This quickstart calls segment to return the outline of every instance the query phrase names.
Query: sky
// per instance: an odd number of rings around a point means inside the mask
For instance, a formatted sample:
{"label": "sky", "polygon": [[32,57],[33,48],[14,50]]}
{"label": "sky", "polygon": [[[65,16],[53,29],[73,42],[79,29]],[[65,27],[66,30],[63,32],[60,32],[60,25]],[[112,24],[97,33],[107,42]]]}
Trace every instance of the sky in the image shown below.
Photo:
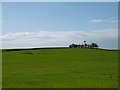
{"label": "sky", "polygon": [[0,0],[3,2],[119,2],[119,0]]}
{"label": "sky", "polygon": [[0,22],[2,22],[2,37],[0,38],[2,41],[2,48],[20,48],[41,47],[55,47],[55,46],[59,47],[64,46],[68,46],[73,43],[78,44],[83,44],[84,39],[85,40],[89,43],[95,42],[96,43],[101,47],[99,48],[117,49],[118,47],[118,3],[116,2],[86,2],[5,2],[3,3],[2,4],[2,19]]}

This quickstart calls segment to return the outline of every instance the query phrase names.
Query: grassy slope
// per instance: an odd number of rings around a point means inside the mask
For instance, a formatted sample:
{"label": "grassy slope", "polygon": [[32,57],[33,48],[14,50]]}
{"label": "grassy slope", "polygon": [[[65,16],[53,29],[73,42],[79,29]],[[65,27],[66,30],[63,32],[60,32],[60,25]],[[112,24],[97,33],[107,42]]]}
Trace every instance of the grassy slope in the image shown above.
{"label": "grassy slope", "polygon": [[[117,87],[117,68],[118,60],[117,51],[109,51],[90,49],[43,49],[39,50],[31,50],[8,52],[3,52],[3,87],[8,88],[8,87],[13,88],[58,88],[73,88],[80,88],[112,88]],[[31,52],[33,54],[25,54]]]}
{"label": "grassy slope", "polygon": [[0,89],[2,89],[2,52],[0,50]]}

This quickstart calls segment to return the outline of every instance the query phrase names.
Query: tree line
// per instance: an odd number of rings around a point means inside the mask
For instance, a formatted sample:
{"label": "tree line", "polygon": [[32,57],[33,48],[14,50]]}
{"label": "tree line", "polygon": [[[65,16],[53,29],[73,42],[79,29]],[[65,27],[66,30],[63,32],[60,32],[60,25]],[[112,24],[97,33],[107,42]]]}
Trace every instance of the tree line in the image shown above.
{"label": "tree line", "polygon": [[69,45],[69,48],[98,48],[99,46],[95,43],[87,44],[85,40],[84,43],[85,44],[74,44],[74,43]]}

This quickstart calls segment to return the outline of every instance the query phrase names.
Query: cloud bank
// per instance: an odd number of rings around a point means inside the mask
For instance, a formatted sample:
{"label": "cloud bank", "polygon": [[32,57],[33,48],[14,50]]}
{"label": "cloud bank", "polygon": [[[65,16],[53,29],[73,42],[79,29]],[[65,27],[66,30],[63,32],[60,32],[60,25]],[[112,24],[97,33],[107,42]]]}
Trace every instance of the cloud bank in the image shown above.
{"label": "cloud bank", "polygon": [[120,21],[112,18],[108,18],[110,19],[94,19],[87,22],[91,23],[116,23],[120,22]]}
{"label": "cloud bank", "polygon": [[88,44],[89,43],[94,42],[98,44],[101,48],[104,48],[117,49],[118,45],[117,38],[118,38],[118,34],[117,30],[111,29],[103,29],[105,30],[100,30],[88,32],[82,31],[51,31],[53,32],[47,31],[31,32],[24,32],[8,33],[6,34],[1,37],[2,43],[2,48],[23,48],[40,47],[53,47],[57,46],[55,47],[66,46],[70,46],[68,45],[74,43],[79,44],[83,44],[83,41],[86,40]]}

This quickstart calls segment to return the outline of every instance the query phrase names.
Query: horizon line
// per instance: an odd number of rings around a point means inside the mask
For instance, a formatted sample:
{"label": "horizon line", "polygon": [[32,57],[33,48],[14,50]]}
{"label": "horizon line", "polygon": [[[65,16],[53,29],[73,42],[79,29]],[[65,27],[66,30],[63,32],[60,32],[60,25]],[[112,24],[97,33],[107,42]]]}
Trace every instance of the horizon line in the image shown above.
{"label": "horizon line", "polygon": [[[29,49],[27,50],[32,49],[48,49],[52,48],[50,49],[54,48],[58,49],[56,48],[69,48],[69,46],[48,46],[50,47],[47,46],[45,47],[23,47],[19,48],[21,47],[11,48],[0,48],[0,49],[4,50],[2,49]],[[106,48],[98,47],[97,49],[110,50],[120,50],[119,48]],[[86,48],[87,49],[93,49],[91,48]],[[80,49],[84,49],[84,48],[80,48]],[[94,49],[95,49],[95,48],[94,47]]]}

